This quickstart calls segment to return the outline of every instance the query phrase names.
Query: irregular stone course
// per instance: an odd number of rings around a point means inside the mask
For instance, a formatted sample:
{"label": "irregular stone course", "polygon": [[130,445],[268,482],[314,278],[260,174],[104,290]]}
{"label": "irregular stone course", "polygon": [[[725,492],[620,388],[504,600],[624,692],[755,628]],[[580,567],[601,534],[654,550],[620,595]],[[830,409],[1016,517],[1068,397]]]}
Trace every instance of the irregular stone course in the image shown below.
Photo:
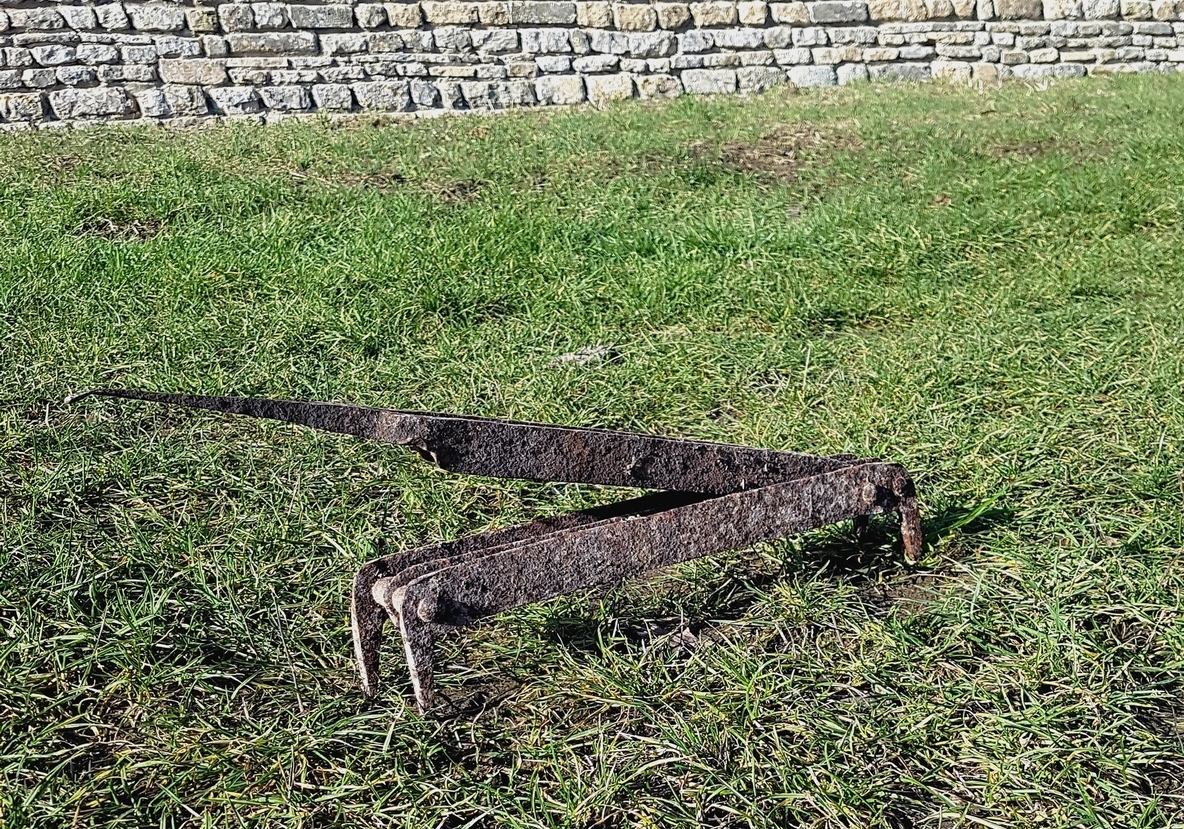
{"label": "irregular stone course", "polygon": [[276,119],[302,113],[382,112],[428,114],[452,110],[591,103],[599,106],[625,97],[670,98],[685,94],[755,93],[783,84],[805,87],[872,81],[1040,79],[1127,72],[1177,72],[1184,68],[1184,0],[859,0],[640,2],[613,0],[425,0],[421,2],[219,2],[215,0],[60,0],[0,0],[0,128],[29,128],[112,121],[193,123],[202,118]]}

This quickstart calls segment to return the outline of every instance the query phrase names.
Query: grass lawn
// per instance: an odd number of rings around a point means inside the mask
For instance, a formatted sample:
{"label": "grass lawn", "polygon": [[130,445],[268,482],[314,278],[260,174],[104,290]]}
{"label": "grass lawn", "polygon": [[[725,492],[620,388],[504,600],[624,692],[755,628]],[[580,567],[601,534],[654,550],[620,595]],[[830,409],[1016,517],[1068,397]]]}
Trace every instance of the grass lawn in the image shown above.
{"label": "grass lawn", "polygon": [[[404,123],[241,125],[180,134],[146,129],[0,135],[0,824],[22,826],[458,826],[1163,827],[1184,816],[1184,77],[1134,77],[981,90],[936,85],[858,88]],[[403,449],[264,422],[113,400],[61,406],[65,393],[96,386],[301,398],[639,430],[826,454],[846,451],[905,463],[918,480],[928,547],[918,566],[906,567],[888,521],[860,549],[847,525],[694,563],[648,579],[517,610],[454,637],[438,653],[440,707],[425,719],[414,711],[396,639],[384,657],[388,688],[373,704],[360,696],[348,638],[349,578],[379,547],[402,549],[623,497],[617,490],[463,478],[436,471]],[[589,363],[555,358],[604,345]]]}

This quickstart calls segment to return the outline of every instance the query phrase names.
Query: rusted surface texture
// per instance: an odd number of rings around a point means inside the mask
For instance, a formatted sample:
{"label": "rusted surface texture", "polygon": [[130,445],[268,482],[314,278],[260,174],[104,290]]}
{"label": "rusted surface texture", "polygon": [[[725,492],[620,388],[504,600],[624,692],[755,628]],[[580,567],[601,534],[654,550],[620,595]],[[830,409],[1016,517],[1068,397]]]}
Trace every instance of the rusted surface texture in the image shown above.
{"label": "rusted surface texture", "polygon": [[87,393],[185,406],[271,419],[408,446],[446,470],[486,476],[624,486],[667,491],[390,555],[365,563],[354,578],[352,597],[353,640],[365,694],[372,697],[379,689],[379,650],[388,617],[400,631],[418,707],[425,711],[433,704],[434,642],[449,631],[511,608],[593,586],[613,583],[690,559],[771,540],[843,520],[854,520],[857,536],[866,528],[867,516],[890,511],[900,514],[904,551],[911,560],[921,552],[922,536],[914,486],[907,472],[897,465],[843,455],[828,457],[630,433],[323,403],[107,390]]}

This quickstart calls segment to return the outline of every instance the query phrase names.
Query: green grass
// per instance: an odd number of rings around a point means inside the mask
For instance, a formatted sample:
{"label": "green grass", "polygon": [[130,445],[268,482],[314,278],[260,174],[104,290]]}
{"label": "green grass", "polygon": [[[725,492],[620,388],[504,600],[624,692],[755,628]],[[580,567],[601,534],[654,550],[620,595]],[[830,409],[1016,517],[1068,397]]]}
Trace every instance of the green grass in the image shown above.
{"label": "green grass", "polygon": [[[1150,77],[997,88],[865,87],[816,92],[395,124],[232,126],[181,134],[142,129],[0,136],[0,825],[22,826],[459,826],[1162,827],[1184,819],[1184,77]],[[617,498],[616,491],[449,477],[400,449],[278,425],[101,399],[63,408],[63,394],[96,385],[305,398],[641,430],[820,453],[853,452],[902,462],[917,476],[929,548],[917,567],[904,566],[887,522],[861,550],[845,526],[697,562],[654,578],[517,610],[451,639],[439,653],[443,706],[428,719],[415,714],[396,644],[384,655],[389,688],[369,705],[357,690],[347,624],[349,576],[385,542],[397,550]],[[798,135],[795,175],[760,173],[769,135]],[[610,358],[580,366],[554,358],[595,344],[612,345]],[[699,638],[690,650],[669,643],[685,625]]]}

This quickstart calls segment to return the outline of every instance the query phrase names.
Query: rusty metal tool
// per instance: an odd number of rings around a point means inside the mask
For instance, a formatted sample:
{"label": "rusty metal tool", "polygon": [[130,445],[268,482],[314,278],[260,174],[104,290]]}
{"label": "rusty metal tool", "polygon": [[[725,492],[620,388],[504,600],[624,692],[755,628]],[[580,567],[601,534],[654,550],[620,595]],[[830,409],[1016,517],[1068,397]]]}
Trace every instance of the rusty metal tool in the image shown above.
{"label": "rusty metal tool", "polygon": [[270,419],[407,446],[446,471],[485,476],[661,490],[629,500],[385,556],[365,563],[354,577],[351,608],[354,646],[365,695],[374,696],[379,688],[379,649],[388,617],[400,631],[418,707],[425,712],[433,703],[433,645],[440,635],[501,611],[596,585],[615,583],[648,571],[707,555],[772,540],[851,518],[860,532],[872,513],[899,512],[905,555],[912,560],[921,552],[922,538],[914,484],[900,465],[846,455],[827,457],[634,433],[384,409],[345,404],[97,389],[67,398],[67,403],[92,395],[148,401]]}

